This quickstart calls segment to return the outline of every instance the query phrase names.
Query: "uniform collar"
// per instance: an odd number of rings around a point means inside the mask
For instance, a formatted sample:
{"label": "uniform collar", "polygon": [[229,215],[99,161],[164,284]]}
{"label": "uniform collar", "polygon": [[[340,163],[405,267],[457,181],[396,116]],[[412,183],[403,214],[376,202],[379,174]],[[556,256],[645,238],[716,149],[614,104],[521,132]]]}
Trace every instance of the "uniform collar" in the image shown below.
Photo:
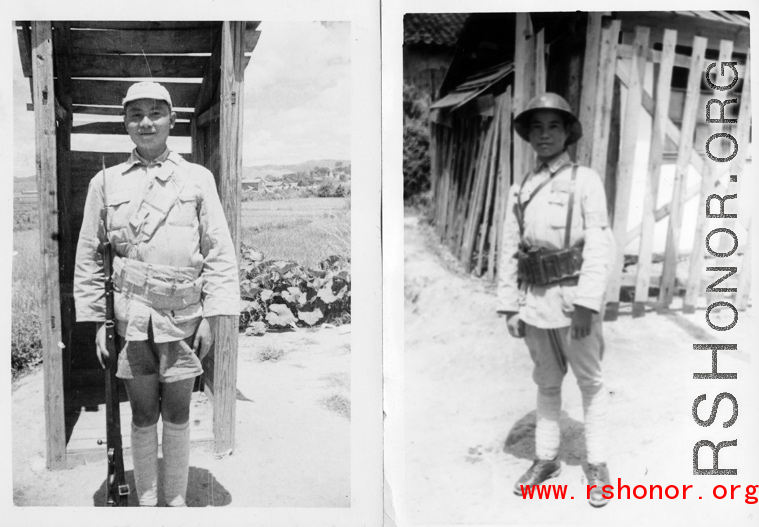
{"label": "uniform collar", "polygon": [[547,170],[550,174],[554,174],[560,169],[564,166],[572,163],[571,159],[566,151],[564,151],[558,156],[554,159],[548,163],[540,163],[536,157],[534,172],[537,173],[541,172],[543,170]]}
{"label": "uniform collar", "polygon": [[[145,166],[157,165],[161,168],[168,161],[169,163],[178,164],[180,155],[173,151],[172,151],[167,147],[163,153],[157,158],[151,162],[139,155],[136,148],[131,152],[130,156],[125,165],[123,172],[125,174],[138,165]],[[174,170],[159,170],[155,177],[165,181],[171,174]]]}

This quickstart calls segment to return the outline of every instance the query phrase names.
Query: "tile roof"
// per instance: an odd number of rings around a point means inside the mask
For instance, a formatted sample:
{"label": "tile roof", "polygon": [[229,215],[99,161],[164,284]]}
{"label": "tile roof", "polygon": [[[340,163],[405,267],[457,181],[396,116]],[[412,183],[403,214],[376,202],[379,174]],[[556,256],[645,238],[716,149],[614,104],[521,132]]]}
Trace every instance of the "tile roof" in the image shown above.
{"label": "tile roof", "polygon": [[404,44],[422,44],[454,47],[468,15],[467,13],[409,13],[404,16]]}

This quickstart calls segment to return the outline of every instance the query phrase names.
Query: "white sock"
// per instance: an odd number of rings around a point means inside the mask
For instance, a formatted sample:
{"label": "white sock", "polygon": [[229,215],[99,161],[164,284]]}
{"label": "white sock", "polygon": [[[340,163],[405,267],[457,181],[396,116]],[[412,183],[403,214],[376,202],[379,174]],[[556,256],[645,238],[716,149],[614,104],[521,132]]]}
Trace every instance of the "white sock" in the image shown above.
{"label": "white sock", "polygon": [[561,394],[561,387],[544,388],[540,387],[538,389],[536,419],[536,429],[535,440],[536,458],[543,460],[552,460],[557,457],[560,444],[560,428]]}
{"label": "white sock", "polygon": [[157,501],[158,449],[157,424],[146,427],[138,427],[131,423],[131,446],[137,494],[140,506],[157,506]]}
{"label": "white sock", "polygon": [[181,425],[163,421],[163,440],[162,445],[164,465],[164,493],[167,506],[181,507],[186,506],[185,502],[189,469],[189,446],[190,434],[189,421]]}
{"label": "white sock", "polygon": [[607,461],[607,427],[606,423],[607,405],[608,400],[606,391],[602,384],[601,386],[585,387],[581,387],[585,419],[585,434],[588,463],[593,464],[603,463]]}

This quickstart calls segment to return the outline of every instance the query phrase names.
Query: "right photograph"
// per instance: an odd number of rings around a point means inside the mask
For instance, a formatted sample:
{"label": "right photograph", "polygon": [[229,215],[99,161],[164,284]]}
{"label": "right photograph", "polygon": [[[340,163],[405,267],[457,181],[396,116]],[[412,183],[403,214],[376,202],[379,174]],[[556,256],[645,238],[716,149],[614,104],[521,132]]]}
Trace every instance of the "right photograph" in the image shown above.
{"label": "right photograph", "polygon": [[738,419],[739,403],[749,409],[758,396],[748,350],[753,338],[751,251],[752,228],[751,121],[749,12],[739,11],[573,12],[497,13],[405,13],[403,20],[403,94],[405,517],[413,524],[708,524],[719,507],[720,523],[748,522],[745,506],[757,503],[756,465],[748,446],[758,440],[753,418]]}

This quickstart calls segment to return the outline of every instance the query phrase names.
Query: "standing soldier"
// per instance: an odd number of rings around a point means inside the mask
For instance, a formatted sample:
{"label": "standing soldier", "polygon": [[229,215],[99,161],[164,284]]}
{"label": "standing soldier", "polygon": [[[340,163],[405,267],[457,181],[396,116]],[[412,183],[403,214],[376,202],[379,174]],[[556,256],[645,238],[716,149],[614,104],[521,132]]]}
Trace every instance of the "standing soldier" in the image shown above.
{"label": "standing soldier", "polygon": [[609,482],[606,447],[606,401],[601,364],[603,354],[602,309],[614,244],[608,224],[605,192],[601,178],[592,169],[574,164],[565,149],[582,137],[582,127],[565,100],[557,94],[546,93],[532,99],[525,110],[515,118],[514,127],[519,136],[530,143],[536,154],[535,167],[520,184],[512,186],[508,198],[502,258],[500,262],[498,290],[498,311],[506,316],[508,331],[513,338],[524,338],[534,364],[533,379],[538,386],[535,441],[536,460],[515,485],[515,493],[521,495],[522,487],[537,485],[560,473],[561,465],[558,455],[560,436],[561,384],[570,365],[576,377],[582,394],[585,423],[589,485],[596,485],[589,495],[591,505],[598,507],[606,504],[601,487]]}
{"label": "standing soldier", "polygon": [[101,364],[108,355],[106,350],[103,248],[106,233],[114,249],[113,275],[117,332],[122,341],[118,363],[117,377],[124,379],[132,411],[131,444],[137,493],[141,506],[157,506],[158,452],[157,422],[160,415],[163,421],[162,447],[164,464],[163,488],[166,506],[185,506],[189,464],[189,410],[194,378],[202,373],[201,361],[213,342],[210,320],[219,315],[239,315],[239,287],[236,254],[212,176],[204,167],[188,162],[167,147],[167,139],[176,119],[169,93],[160,83],[138,82],[130,87],[123,102],[125,128],[136,147],[126,162],[99,172],[90,182],[77,250],[74,289],[77,321],[97,322],[96,350]]}

